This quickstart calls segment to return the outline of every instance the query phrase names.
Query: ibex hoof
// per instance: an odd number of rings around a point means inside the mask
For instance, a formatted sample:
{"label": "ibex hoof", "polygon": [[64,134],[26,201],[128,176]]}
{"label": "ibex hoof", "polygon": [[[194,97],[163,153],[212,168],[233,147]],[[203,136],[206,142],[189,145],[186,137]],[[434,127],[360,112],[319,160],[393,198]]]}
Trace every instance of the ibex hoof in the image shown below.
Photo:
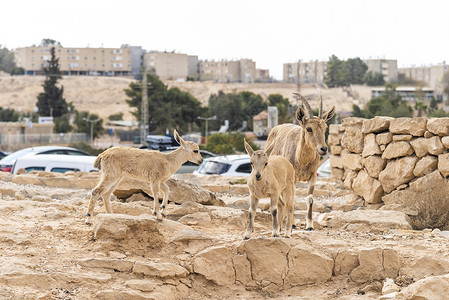
{"label": "ibex hoof", "polygon": [[308,227],[310,228],[306,228],[306,231],[314,231],[314,228],[312,227]]}
{"label": "ibex hoof", "polygon": [[296,225],[293,224],[292,227],[293,230],[296,230],[297,229]]}
{"label": "ibex hoof", "polygon": [[244,236],[243,239],[245,240],[247,240],[251,237],[249,236]]}

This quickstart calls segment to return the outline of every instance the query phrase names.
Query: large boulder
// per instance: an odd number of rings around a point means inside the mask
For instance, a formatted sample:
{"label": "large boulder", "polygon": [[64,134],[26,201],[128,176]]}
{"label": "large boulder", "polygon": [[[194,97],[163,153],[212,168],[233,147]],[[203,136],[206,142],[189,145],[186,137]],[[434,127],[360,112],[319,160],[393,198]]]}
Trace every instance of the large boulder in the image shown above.
{"label": "large boulder", "polygon": [[437,169],[438,163],[438,158],[434,156],[430,155],[429,155],[422,158],[417,162],[413,171],[413,174],[417,177],[421,177],[430,173]]}
{"label": "large boulder", "polygon": [[166,279],[170,278],[181,277],[186,277],[189,273],[186,269],[179,265],[170,263],[165,263],[143,262],[137,261],[134,265],[132,272],[139,275],[143,275],[149,277],[157,277]]}
{"label": "large boulder", "polygon": [[358,128],[351,127],[347,127],[345,131],[341,140],[341,144],[343,148],[347,149],[352,152],[358,154],[362,153],[364,146],[364,136],[360,129]]}
{"label": "large boulder", "polygon": [[363,164],[366,170],[370,176],[377,179],[381,171],[385,168],[387,161],[379,156],[375,155],[368,157],[364,159]]}
{"label": "large boulder", "polygon": [[396,160],[392,160],[388,162],[385,168],[379,175],[379,179],[385,192],[389,193],[399,186],[403,184],[408,182],[415,177],[413,171],[418,160],[418,158],[413,156],[407,156]]}
{"label": "large boulder", "polygon": [[[171,178],[167,181],[167,183],[170,189],[169,200],[178,204],[190,201],[197,202],[204,205],[225,206],[225,203],[220,199],[215,196],[215,194],[197,185],[187,181]],[[124,179],[113,193],[119,198],[127,198],[136,193],[143,192],[140,187],[150,184],[147,182],[143,182],[131,179]]]}
{"label": "large boulder", "polygon": [[438,156],[438,169],[441,173],[443,176],[448,177],[449,175],[449,153],[445,153],[447,154],[442,154]]}
{"label": "large boulder", "polygon": [[[361,162],[363,157],[359,154],[350,153],[349,151],[345,150],[343,150],[341,154],[342,164],[344,169],[355,170],[359,170],[363,167]],[[336,167],[338,166],[333,166]]]}
{"label": "large boulder", "polygon": [[434,136],[426,140],[428,140],[428,150],[430,154],[437,155],[441,154],[446,150],[444,146],[441,141],[441,138],[438,136]]}
{"label": "large boulder", "polygon": [[377,134],[376,137],[376,141],[378,145],[385,145],[389,144],[392,140],[392,138],[393,134],[390,132],[384,132],[386,133]]}
{"label": "large boulder", "polygon": [[429,155],[428,143],[428,139],[424,138],[418,138],[411,141],[410,142],[410,143],[414,150],[416,155],[419,157],[422,157],[427,155],[428,153]]}
{"label": "large boulder", "polygon": [[335,228],[344,228],[357,230],[362,229],[365,231],[382,232],[387,230],[398,229],[410,230],[411,228],[410,224],[408,223],[406,214],[398,211],[374,210],[359,210],[361,209],[338,214],[336,214],[329,222],[329,226]]}
{"label": "large boulder", "polygon": [[401,118],[391,119],[389,128],[391,133],[396,134],[410,134],[414,136],[423,136],[423,135],[427,129],[426,127],[427,119],[423,117],[418,117],[414,118]]}
{"label": "large boulder", "polygon": [[428,276],[435,276],[447,274],[449,273],[449,260],[445,259],[442,257],[432,257],[426,256],[418,259],[412,266],[403,268],[402,268],[399,274],[414,278],[416,280],[421,279]]}

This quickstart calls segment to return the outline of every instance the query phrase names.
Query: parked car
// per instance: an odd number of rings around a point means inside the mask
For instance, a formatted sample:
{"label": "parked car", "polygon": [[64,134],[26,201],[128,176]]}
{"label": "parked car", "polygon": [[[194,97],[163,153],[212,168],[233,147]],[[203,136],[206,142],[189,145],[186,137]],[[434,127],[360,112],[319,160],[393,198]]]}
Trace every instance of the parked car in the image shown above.
{"label": "parked car", "polygon": [[317,170],[317,177],[320,178],[330,178],[331,176],[331,172],[330,159],[328,159],[322,163]]}
{"label": "parked car", "polygon": [[8,155],[9,154],[3,153],[5,152],[0,151],[0,159],[1,159]]}
{"label": "parked car", "polygon": [[250,159],[249,155],[227,155],[225,156],[218,156],[206,159],[203,162],[199,167],[198,170],[194,171],[193,174],[202,175],[210,175],[237,176],[249,176],[252,170]]}
{"label": "parked car", "polygon": [[28,172],[35,170],[39,171],[43,171],[64,173],[68,171],[73,171],[77,172],[81,171],[86,172],[98,171],[98,169],[93,166],[97,156],[63,155],[54,154],[44,155],[34,155],[33,153],[29,153],[16,159],[12,169],[12,173],[16,174],[18,170],[23,168]]}
{"label": "parked car", "polygon": [[91,155],[83,151],[73,148],[69,147],[57,146],[39,146],[35,147],[31,147],[22,149],[12,153],[6,156],[0,160],[0,171],[7,172],[11,172],[13,166],[16,160],[17,159],[22,156],[33,153],[34,155],[53,154],[63,155],[78,156],[91,156]]}

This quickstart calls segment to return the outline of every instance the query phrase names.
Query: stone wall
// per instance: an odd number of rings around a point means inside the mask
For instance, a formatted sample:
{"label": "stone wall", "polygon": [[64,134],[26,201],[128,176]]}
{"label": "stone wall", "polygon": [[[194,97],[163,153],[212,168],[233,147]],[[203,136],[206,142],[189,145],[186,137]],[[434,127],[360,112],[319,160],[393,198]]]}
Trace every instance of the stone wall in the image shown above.
{"label": "stone wall", "polygon": [[377,117],[370,119],[356,118],[352,117],[343,119],[342,124],[334,124],[329,127],[329,137],[328,141],[331,149],[331,156],[332,178],[342,180],[347,187],[357,195],[362,197],[366,204],[391,204],[391,210],[402,205],[406,197],[410,197],[410,192],[417,191],[422,191],[425,186],[441,181],[446,181],[445,177],[449,176],[449,118],[427,118],[423,117],[411,118],[401,118]]}

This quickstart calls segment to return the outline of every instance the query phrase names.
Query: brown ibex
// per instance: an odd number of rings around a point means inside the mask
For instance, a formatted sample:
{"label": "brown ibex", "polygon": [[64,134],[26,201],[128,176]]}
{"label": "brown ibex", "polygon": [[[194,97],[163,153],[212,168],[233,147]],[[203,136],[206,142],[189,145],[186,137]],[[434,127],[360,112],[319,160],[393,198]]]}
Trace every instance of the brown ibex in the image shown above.
{"label": "brown ibex", "polygon": [[249,238],[253,230],[256,211],[258,204],[260,198],[270,197],[270,208],[272,216],[273,227],[272,236],[277,238],[283,225],[285,213],[287,214],[287,218],[285,236],[290,237],[292,228],[294,208],[294,199],[295,171],[291,163],[284,157],[277,155],[270,155],[270,153],[259,150],[255,151],[252,148],[245,140],[244,142],[245,148],[250,157],[252,167],[252,171],[248,181],[248,185],[250,192],[249,222],[244,236],[245,240]]}
{"label": "brown ibex", "polygon": [[321,96],[318,117],[313,116],[313,112],[306,98],[300,94],[294,92],[302,101],[302,105],[299,106],[296,112],[296,118],[300,126],[293,124],[284,124],[275,126],[271,131],[268,137],[265,147],[265,151],[271,152],[271,155],[281,155],[287,158],[292,164],[295,170],[296,179],[295,182],[304,181],[308,181],[308,191],[306,199],[307,209],[306,230],[314,230],[312,217],[313,197],[313,193],[317,175],[317,171],[321,155],[325,155],[328,150],[325,140],[325,133],[328,127],[326,123],[335,114],[335,105],[328,111],[324,113],[322,108],[323,104],[322,96],[320,91]]}
{"label": "brown ibex", "polygon": [[174,129],[174,136],[176,141],[180,144],[179,148],[169,153],[163,153],[158,151],[137,149],[129,147],[117,147],[109,148],[99,155],[94,164],[95,167],[101,170],[101,177],[98,185],[94,188],[90,197],[87,214],[86,223],[90,224],[90,218],[93,213],[94,207],[97,199],[102,198],[104,202],[107,213],[112,213],[110,201],[110,195],[124,178],[136,179],[144,182],[148,182],[150,186],[144,186],[140,188],[148,195],[153,196],[154,202],[153,214],[156,214],[158,220],[162,220],[162,215],[159,209],[159,191],[162,190],[163,194],[162,211],[166,207],[168,200],[169,188],[166,182],[172,174],[176,172],[183,163],[190,161],[197,164],[201,164],[203,160],[197,144],[193,142],[183,140]]}

